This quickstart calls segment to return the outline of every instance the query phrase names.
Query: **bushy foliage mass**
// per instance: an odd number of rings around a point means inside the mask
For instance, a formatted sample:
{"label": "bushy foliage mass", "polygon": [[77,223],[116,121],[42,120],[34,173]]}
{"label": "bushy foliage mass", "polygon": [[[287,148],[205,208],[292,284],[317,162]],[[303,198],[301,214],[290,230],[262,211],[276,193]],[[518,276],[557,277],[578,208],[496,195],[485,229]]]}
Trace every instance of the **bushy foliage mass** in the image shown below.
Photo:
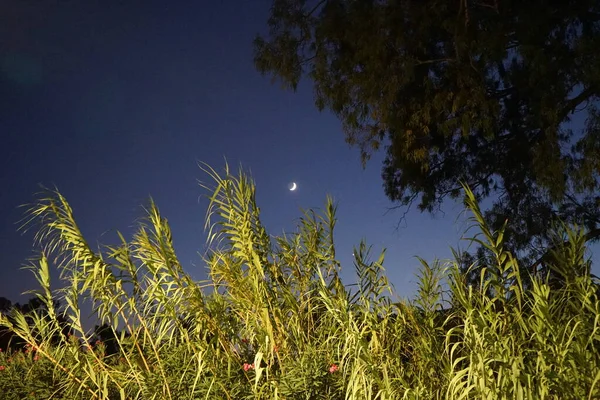
{"label": "bushy foliage mass", "polygon": [[[355,250],[356,286],[343,285],[334,246],[335,206],[329,198],[322,213],[304,211],[295,233],[271,237],[261,223],[252,180],[245,173],[221,175],[206,166],[213,179],[207,221],[211,251],[206,256],[209,280],[196,282],[183,269],[175,253],[169,224],[152,201],[147,208],[147,215],[130,242],[120,235],[121,244],[94,251],[82,236],[67,200],[57,191],[38,201],[29,214],[42,227],[36,237],[44,250],[40,262],[32,269],[42,287],[37,294],[46,307],[26,314],[16,309],[0,316],[0,324],[26,343],[25,351],[0,352],[0,392],[4,399],[507,399],[600,399],[600,305],[597,286],[585,257],[584,231],[564,227],[548,262],[553,279],[534,273],[525,280],[515,258],[503,248],[503,231],[489,231],[472,193],[465,187],[465,200],[481,233],[474,240],[487,247],[495,259],[473,267],[481,278],[475,285],[461,268],[459,253],[455,262],[428,264],[422,260],[418,294],[413,301],[397,301],[383,270],[384,255],[371,259],[369,248],[362,242]],[[95,335],[84,328],[81,307],[84,301],[90,302],[105,332],[111,330],[111,352]],[[51,291],[49,254],[57,256],[64,288]],[[63,334],[65,319],[72,334]],[[56,309],[56,298],[65,306]]]}

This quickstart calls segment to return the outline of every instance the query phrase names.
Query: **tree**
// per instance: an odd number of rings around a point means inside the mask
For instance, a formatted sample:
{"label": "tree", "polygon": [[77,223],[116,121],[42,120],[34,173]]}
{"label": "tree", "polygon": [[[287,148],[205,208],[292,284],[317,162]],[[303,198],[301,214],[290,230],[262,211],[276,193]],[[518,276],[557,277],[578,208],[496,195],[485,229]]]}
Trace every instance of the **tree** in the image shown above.
{"label": "tree", "polygon": [[0,297],[0,312],[5,313],[6,313],[10,310],[12,306],[12,302],[8,299],[4,297]]}
{"label": "tree", "polygon": [[[547,243],[554,219],[583,224],[597,239],[600,222],[600,113],[595,104],[600,94],[600,4],[599,0],[523,1],[482,0],[378,0],[274,0],[268,24],[270,34],[255,39],[255,64],[258,70],[294,90],[304,75],[313,83],[317,108],[331,110],[341,119],[348,142],[359,147],[364,162],[383,145],[387,154],[382,171],[385,194],[400,207],[409,207],[416,201],[420,210],[434,212],[446,197],[457,198],[461,192],[461,182],[471,186],[479,200],[491,196],[496,199],[485,215],[497,230],[508,219],[507,235],[512,250],[538,257],[534,250]],[[583,114],[588,115],[581,131],[571,129],[567,123]]]}
{"label": "tree", "polygon": [[[46,318],[50,318],[46,304],[38,297],[30,297],[26,304],[13,303],[8,299],[4,297],[0,297],[0,313],[4,314],[11,323],[15,323],[12,312],[14,310],[23,313],[32,331],[35,331],[35,327],[31,315],[35,313]],[[0,349],[7,350],[7,349],[14,350],[22,349],[26,343],[23,339],[14,334],[14,332],[5,327],[0,327]],[[57,321],[61,328],[60,332],[55,333],[50,339],[53,344],[57,344],[61,341],[61,337],[65,338],[72,333],[72,329],[67,318],[63,315],[60,300],[53,300],[54,309],[60,311],[56,317]]]}

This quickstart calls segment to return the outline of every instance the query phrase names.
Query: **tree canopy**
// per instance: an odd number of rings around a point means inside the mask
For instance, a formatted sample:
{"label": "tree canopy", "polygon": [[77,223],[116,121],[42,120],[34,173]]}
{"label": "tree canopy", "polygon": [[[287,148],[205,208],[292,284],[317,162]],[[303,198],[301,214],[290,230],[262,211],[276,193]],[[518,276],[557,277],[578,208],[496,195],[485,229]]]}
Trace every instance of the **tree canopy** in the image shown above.
{"label": "tree canopy", "polygon": [[386,196],[403,207],[416,202],[422,211],[435,211],[446,197],[459,197],[462,181],[471,187],[479,199],[491,196],[496,200],[485,215],[496,229],[507,219],[513,250],[531,250],[534,243],[547,240],[553,219],[583,223],[595,239],[600,223],[600,113],[596,105],[600,92],[600,4],[599,0],[523,1],[481,0],[320,0],[274,0],[268,23],[269,33],[255,39],[255,64],[258,70],[294,90],[303,76],[312,81],[317,108],[332,110],[341,119],[348,142],[359,147],[365,163],[373,152],[384,147],[386,154],[382,172]]}

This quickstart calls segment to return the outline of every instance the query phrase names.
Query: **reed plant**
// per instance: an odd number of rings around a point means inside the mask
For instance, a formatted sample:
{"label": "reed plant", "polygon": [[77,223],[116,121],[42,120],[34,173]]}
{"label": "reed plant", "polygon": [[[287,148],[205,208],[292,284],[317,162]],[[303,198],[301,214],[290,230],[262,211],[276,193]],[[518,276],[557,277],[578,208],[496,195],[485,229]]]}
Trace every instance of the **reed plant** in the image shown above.
{"label": "reed plant", "polygon": [[[374,257],[365,242],[354,248],[357,285],[343,285],[335,250],[336,206],[329,197],[322,211],[304,210],[294,232],[272,237],[261,223],[253,180],[240,169],[235,175],[226,167],[223,175],[204,165],[212,183],[205,185],[210,202],[206,220],[210,251],[204,256],[209,279],[195,282],[176,257],[170,226],[152,200],[145,209],[146,215],[130,241],[119,233],[119,244],[93,250],[83,236],[66,199],[56,190],[39,199],[30,210],[28,224],[39,227],[35,242],[43,249],[39,262],[31,268],[41,287],[35,292],[45,307],[27,314],[15,310],[0,317],[0,323],[27,344],[26,352],[0,353],[0,392],[4,398],[111,399],[591,399],[600,398],[600,304],[597,285],[585,253],[585,232],[575,227],[560,227],[544,273],[525,271],[504,245],[504,231],[490,232],[472,192],[465,187],[466,204],[480,233],[470,240],[485,246],[489,257],[483,262],[476,260],[467,272],[461,266],[458,252],[454,261],[429,264],[422,259],[417,296],[409,301],[399,299],[385,276],[383,253]],[[83,304],[90,303],[97,321],[112,330],[117,351],[110,352],[86,326]],[[61,289],[53,289],[50,280],[50,265],[60,270]],[[70,334],[65,334],[64,320],[68,322]],[[475,274],[480,280],[467,279]]]}

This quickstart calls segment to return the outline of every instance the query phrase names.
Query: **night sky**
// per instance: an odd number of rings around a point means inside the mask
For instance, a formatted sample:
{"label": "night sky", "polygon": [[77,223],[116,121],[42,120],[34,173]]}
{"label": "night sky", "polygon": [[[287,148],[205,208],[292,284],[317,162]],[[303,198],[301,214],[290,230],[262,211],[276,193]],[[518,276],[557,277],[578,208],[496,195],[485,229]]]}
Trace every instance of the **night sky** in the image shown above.
{"label": "night sky", "polygon": [[[385,213],[392,204],[384,197],[380,172],[383,153],[374,156],[363,171],[358,149],[346,145],[340,123],[333,115],[317,112],[308,83],[296,93],[285,91],[255,71],[252,60],[252,40],[257,33],[265,31],[271,0],[188,1],[44,1],[4,0],[0,17],[0,247],[0,296],[22,302],[21,292],[38,287],[30,273],[19,269],[34,253],[32,232],[22,234],[16,231],[24,210],[19,205],[32,202],[41,185],[58,187],[72,205],[78,224],[92,246],[115,241],[117,229],[129,238],[136,219],[143,216],[142,207],[151,195],[170,224],[181,263],[195,279],[205,279],[206,273],[199,254],[205,248],[204,219],[207,203],[196,180],[208,180],[197,164],[200,160],[221,171],[225,158],[234,169],[240,162],[257,182],[257,197],[265,225],[272,235],[291,230],[301,208],[322,207],[329,192],[338,202],[337,246],[346,284],[354,281],[351,250],[364,237],[376,253],[386,246],[388,276],[402,297],[412,297],[416,288],[417,254],[428,260],[450,257],[449,246],[456,247],[466,225],[459,215],[463,206],[453,202],[444,203],[443,212],[434,217],[411,210],[404,224],[395,229],[402,212]],[[291,193],[286,186],[296,180],[299,189]]]}

